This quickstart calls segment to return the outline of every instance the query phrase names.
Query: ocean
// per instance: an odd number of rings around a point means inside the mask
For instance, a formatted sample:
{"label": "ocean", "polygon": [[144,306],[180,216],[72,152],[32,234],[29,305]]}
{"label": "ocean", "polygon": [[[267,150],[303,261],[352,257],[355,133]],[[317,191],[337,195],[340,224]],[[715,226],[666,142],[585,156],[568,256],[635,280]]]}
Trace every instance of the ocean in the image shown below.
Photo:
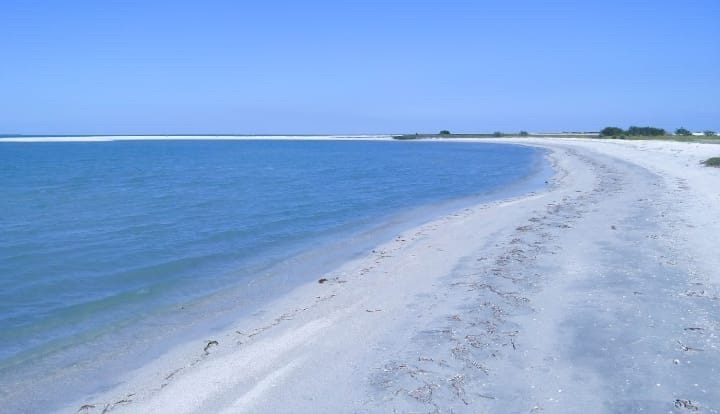
{"label": "ocean", "polygon": [[264,303],[302,283],[316,280],[322,273],[427,218],[460,206],[538,190],[549,174],[542,151],[524,146],[459,142],[345,140],[286,140],[186,141],[148,141],[0,143],[0,399],[9,412],[52,407],[64,400],[111,386],[121,373],[162,354],[170,345],[226,326],[237,316],[250,314]]}

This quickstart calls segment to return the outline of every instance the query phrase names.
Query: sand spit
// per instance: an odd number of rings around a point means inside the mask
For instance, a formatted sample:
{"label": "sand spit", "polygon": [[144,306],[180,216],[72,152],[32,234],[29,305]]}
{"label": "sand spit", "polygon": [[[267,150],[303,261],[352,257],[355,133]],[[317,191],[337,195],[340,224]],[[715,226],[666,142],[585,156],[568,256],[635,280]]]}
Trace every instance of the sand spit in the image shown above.
{"label": "sand spit", "polygon": [[269,304],[252,318],[238,320],[231,330],[175,350],[124,379],[115,389],[74,403],[64,412],[105,413],[472,413],[536,413],[720,412],[720,255],[717,248],[720,231],[720,170],[702,167],[699,161],[720,154],[720,146],[667,142],[626,142],[560,139],[501,140],[550,148],[557,173],[549,190],[526,197],[480,205],[438,218],[398,236],[361,257]]}

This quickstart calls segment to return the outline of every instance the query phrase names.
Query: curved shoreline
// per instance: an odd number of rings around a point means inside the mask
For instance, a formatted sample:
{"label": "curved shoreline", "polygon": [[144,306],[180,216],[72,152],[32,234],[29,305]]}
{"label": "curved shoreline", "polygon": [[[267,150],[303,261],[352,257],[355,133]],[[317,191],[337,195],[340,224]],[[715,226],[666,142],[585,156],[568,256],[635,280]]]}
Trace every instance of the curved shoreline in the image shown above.
{"label": "curved shoreline", "polygon": [[326,282],[306,284],[268,305],[263,312],[237,323],[233,330],[173,353],[131,374],[118,388],[73,404],[62,412],[75,412],[87,403],[86,412],[343,412],[413,411],[468,412],[482,410],[514,412],[547,409],[553,412],[671,410],[680,405],[717,409],[720,403],[712,391],[720,386],[713,372],[720,360],[717,337],[718,281],[711,237],[720,227],[710,208],[718,206],[718,172],[692,164],[711,150],[696,145],[672,143],[607,143],[555,139],[489,140],[550,147],[559,173],[557,185],[544,193],[474,206],[424,224],[323,276]]}

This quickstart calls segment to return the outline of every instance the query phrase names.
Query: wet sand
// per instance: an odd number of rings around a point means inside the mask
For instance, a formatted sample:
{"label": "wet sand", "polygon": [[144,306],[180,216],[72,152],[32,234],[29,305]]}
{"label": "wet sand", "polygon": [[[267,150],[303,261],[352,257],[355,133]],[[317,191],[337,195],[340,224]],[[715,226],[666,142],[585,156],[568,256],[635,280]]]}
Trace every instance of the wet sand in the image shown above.
{"label": "wet sand", "polygon": [[63,412],[112,413],[327,413],[350,412],[446,413],[509,412],[598,413],[655,412],[720,412],[720,222],[720,170],[703,167],[698,162],[720,154],[720,146],[704,144],[527,138],[479,141],[520,143],[548,148],[557,173],[546,192],[466,208],[402,233],[363,257],[348,263],[264,307],[254,317],[238,320],[231,330],[173,350],[164,357],[128,375],[116,388],[72,404]]}

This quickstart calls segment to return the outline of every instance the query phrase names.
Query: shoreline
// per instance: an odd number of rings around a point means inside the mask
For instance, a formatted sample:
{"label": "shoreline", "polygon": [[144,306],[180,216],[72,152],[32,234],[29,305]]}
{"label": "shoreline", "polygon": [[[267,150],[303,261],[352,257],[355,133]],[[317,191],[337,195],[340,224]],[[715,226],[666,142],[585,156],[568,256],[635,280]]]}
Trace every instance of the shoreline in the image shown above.
{"label": "shoreline", "polygon": [[383,134],[359,134],[357,135],[93,135],[71,136],[34,136],[0,137],[0,143],[29,143],[94,142],[137,141],[236,141],[261,140],[305,140],[309,141],[322,140],[392,140],[393,135]]}
{"label": "shoreline", "polygon": [[[348,407],[360,412],[432,410],[464,412],[481,409],[519,411],[547,408],[554,412],[633,410],[642,407],[671,410],[679,403],[718,408],[717,396],[707,394],[717,380],[708,377],[713,362],[720,360],[712,317],[719,282],[710,272],[716,263],[709,240],[698,235],[698,223],[716,231],[720,226],[706,209],[718,201],[717,173],[690,163],[707,153],[687,144],[652,143],[600,144],[586,140],[524,139],[479,140],[549,147],[559,172],[552,189],[529,196],[481,204],[432,220],[374,249],[371,255],[358,258],[323,276],[324,283],[308,283],[264,307],[257,315],[238,321],[232,330],[173,352],[128,375],[118,388],[74,403],[61,412],[103,412],[285,412],[348,411]],[[664,334],[649,335],[647,324],[628,323],[627,318],[643,312],[662,313],[662,325],[675,326],[691,316],[673,312],[689,304],[699,307],[695,323]],[[681,273],[695,277],[691,283],[703,283],[703,289],[682,291],[683,285],[669,287],[657,282],[658,275],[669,281]],[[668,364],[658,371],[658,361],[635,345],[648,346]],[[667,295],[668,304],[657,311],[654,295]],[[633,336],[629,350],[614,347],[626,336]],[[598,331],[608,331],[587,344],[582,336]],[[617,380],[619,375],[632,378],[633,388]],[[705,352],[694,341],[705,332]],[[693,201],[681,212],[672,202]],[[629,357],[638,369],[625,371]],[[670,232],[683,233],[680,242],[669,236]],[[608,310],[594,309],[598,303],[606,303]],[[622,295],[613,283],[630,290]],[[610,372],[598,360],[621,372]],[[693,256],[683,256],[691,245]],[[679,175],[677,166],[689,169]],[[673,261],[672,267],[657,259]]]}

